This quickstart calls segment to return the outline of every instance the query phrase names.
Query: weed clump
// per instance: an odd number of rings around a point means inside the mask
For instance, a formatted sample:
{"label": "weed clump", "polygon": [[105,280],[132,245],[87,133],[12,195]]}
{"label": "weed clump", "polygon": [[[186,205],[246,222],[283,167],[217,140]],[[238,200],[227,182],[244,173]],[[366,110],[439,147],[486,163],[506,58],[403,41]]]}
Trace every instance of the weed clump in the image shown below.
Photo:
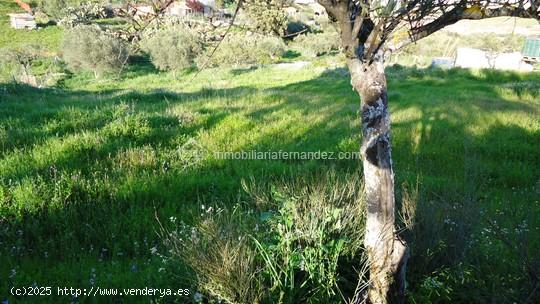
{"label": "weed clump", "polygon": [[230,303],[249,303],[266,302],[270,303],[325,302],[341,301],[343,294],[352,295],[353,290],[344,290],[340,286],[343,279],[357,281],[359,274],[345,271],[351,269],[350,264],[361,265],[364,218],[364,205],[361,194],[360,176],[337,177],[331,173],[319,179],[307,179],[270,185],[259,186],[254,183],[243,183],[249,204],[257,206],[255,211],[240,204],[231,209],[204,208],[201,221],[193,227],[183,225],[171,230],[164,230],[163,236],[172,258],[184,261],[196,275],[198,287],[211,298],[224,300]]}

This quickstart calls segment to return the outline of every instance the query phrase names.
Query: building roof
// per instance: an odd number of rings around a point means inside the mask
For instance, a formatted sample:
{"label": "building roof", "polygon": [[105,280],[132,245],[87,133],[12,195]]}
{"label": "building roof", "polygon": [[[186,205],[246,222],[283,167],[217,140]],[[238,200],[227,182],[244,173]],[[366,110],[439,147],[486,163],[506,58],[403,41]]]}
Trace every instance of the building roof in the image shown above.
{"label": "building roof", "polygon": [[8,14],[9,17],[17,19],[23,19],[29,21],[33,21],[35,17],[28,13],[11,13],[13,14]]}

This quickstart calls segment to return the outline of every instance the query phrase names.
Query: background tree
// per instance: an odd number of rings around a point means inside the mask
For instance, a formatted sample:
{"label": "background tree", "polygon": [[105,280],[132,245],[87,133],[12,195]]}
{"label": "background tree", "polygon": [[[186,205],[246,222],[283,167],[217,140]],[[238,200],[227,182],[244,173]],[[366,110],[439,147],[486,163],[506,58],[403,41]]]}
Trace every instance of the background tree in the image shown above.
{"label": "background tree", "polygon": [[508,16],[540,19],[540,0],[436,0],[432,1],[418,0],[401,1],[397,0],[318,0],[325,8],[331,19],[339,29],[341,45],[346,58],[353,88],[359,93],[361,100],[361,113],[363,138],[361,145],[367,207],[366,229],[364,241],[370,265],[370,287],[367,294],[355,294],[356,301],[360,302],[367,296],[370,303],[403,302],[405,287],[405,270],[409,255],[406,243],[401,239],[395,228],[394,174],[392,167],[390,136],[390,119],[384,63],[385,55],[431,34],[462,19],[479,19],[503,16]]}
{"label": "background tree", "polygon": [[62,44],[63,56],[70,69],[75,70],[88,70],[93,72],[96,78],[108,73],[120,73],[127,62],[130,50],[126,44],[121,40],[108,35],[98,28],[91,26],[79,26],[67,31]]}
{"label": "background tree", "polygon": [[243,5],[245,11],[251,22],[250,26],[257,32],[266,33],[281,36],[283,35],[287,24],[287,20],[286,15],[282,8],[285,4],[283,0],[244,0],[242,5]]}
{"label": "background tree", "polygon": [[151,31],[141,42],[142,49],[150,55],[152,63],[160,70],[172,70],[175,77],[176,72],[194,66],[195,59],[199,53],[203,50],[201,39],[195,32],[184,26],[176,25],[161,30]]}
{"label": "background tree", "polygon": [[0,53],[0,62],[4,66],[14,66],[14,70],[15,74],[19,75],[23,78],[28,78],[31,74],[31,70],[33,62],[39,58],[42,52],[41,48],[37,45],[25,45],[19,48],[9,49],[3,49]]}

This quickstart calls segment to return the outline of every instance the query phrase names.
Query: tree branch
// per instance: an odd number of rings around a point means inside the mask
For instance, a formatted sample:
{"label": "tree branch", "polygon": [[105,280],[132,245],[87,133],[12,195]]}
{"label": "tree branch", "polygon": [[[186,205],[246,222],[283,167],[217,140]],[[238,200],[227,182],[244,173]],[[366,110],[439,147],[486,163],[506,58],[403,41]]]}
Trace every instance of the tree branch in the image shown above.
{"label": "tree branch", "polygon": [[[540,22],[540,12],[539,3],[533,0],[527,8],[522,5],[512,5],[504,4],[497,7],[490,7],[490,1],[485,2],[484,6],[480,6],[480,2],[471,6],[458,5],[434,20],[418,27],[413,27],[409,30],[409,34],[408,38],[394,45],[389,47],[390,50],[395,51],[434,33],[449,25],[454,24],[461,20],[478,20],[490,18],[506,16],[511,17],[534,18]],[[462,1],[462,3],[467,3],[467,1]]]}

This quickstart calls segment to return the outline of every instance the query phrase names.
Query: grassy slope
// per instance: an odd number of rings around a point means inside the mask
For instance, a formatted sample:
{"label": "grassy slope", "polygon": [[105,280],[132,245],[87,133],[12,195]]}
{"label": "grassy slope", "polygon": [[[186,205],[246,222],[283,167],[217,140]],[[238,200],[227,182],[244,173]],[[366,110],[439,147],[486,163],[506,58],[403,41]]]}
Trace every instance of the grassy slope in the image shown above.
{"label": "grassy slope", "polygon": [[[214,202],[231,203],[239,192],[241,179],[253,176],[258,180],[267,181],[283,175],[300,176],[331,168],[342,172],[359,168],[355,161],[226,161],[209,158],[197,166],[186,168],[176,150],[190,138],[195,138],[208,150],[356,151],[358,139],[357,98],[351,91],[343,69],[326,70],[315,66],[296,71],[287,71],[270,68],[255,70],[211,70],[203,72],[193,84],[189,74],[176,80],[165,74],[131,72],[121,81],[78,78],[67,81],[65,90],[35,91],[20,88],[3,93],[0,105],[0,129],[3,133],[0,168],[4,202],[1,206],[4,263],[0,267],[0,273],[4,278],[16,268],[15,284],[34,281],[87,286],[92,267],[97,269],[99,283],[104,286],[159,284],[175,284],[156,274],[158,260],[150,257],[150,248],[157,245],[155,211],[162,218],[174,216],[189,223],[201,205]],[[521,211],[507,222],[521,221],[526,209],[538,216],[538,172],[540,140],[539,103],[526,89],[520,98],[508,83],[539,83],[539,74],[521,75],[511,73],[401,70],[390,70],[390,94],[394,131],[394,149],[397,183],[419,181],[428,201],[438,199],[436,216],[442,221],[453,216],[449,209],[469,203],[482,204],[481,210],[491,215],[511,204]],[[424,239],[415,256],[423,269],[414,275],[420,281],[437,269],[422,255],[442,249]],[[430,230],[442,240],[450,237],[442,223]],[[487,222],[475,220],[469,233],[482,231]],[[134,277],[130,269],[134,266],[146,275]],[[450,262],[438,261],[437,266],[453,267]],[[495,254],[486,246],[483,255]],[[447,239],[447,247],[457,242]],[[482,267],[491,265],[487,259]]]}

